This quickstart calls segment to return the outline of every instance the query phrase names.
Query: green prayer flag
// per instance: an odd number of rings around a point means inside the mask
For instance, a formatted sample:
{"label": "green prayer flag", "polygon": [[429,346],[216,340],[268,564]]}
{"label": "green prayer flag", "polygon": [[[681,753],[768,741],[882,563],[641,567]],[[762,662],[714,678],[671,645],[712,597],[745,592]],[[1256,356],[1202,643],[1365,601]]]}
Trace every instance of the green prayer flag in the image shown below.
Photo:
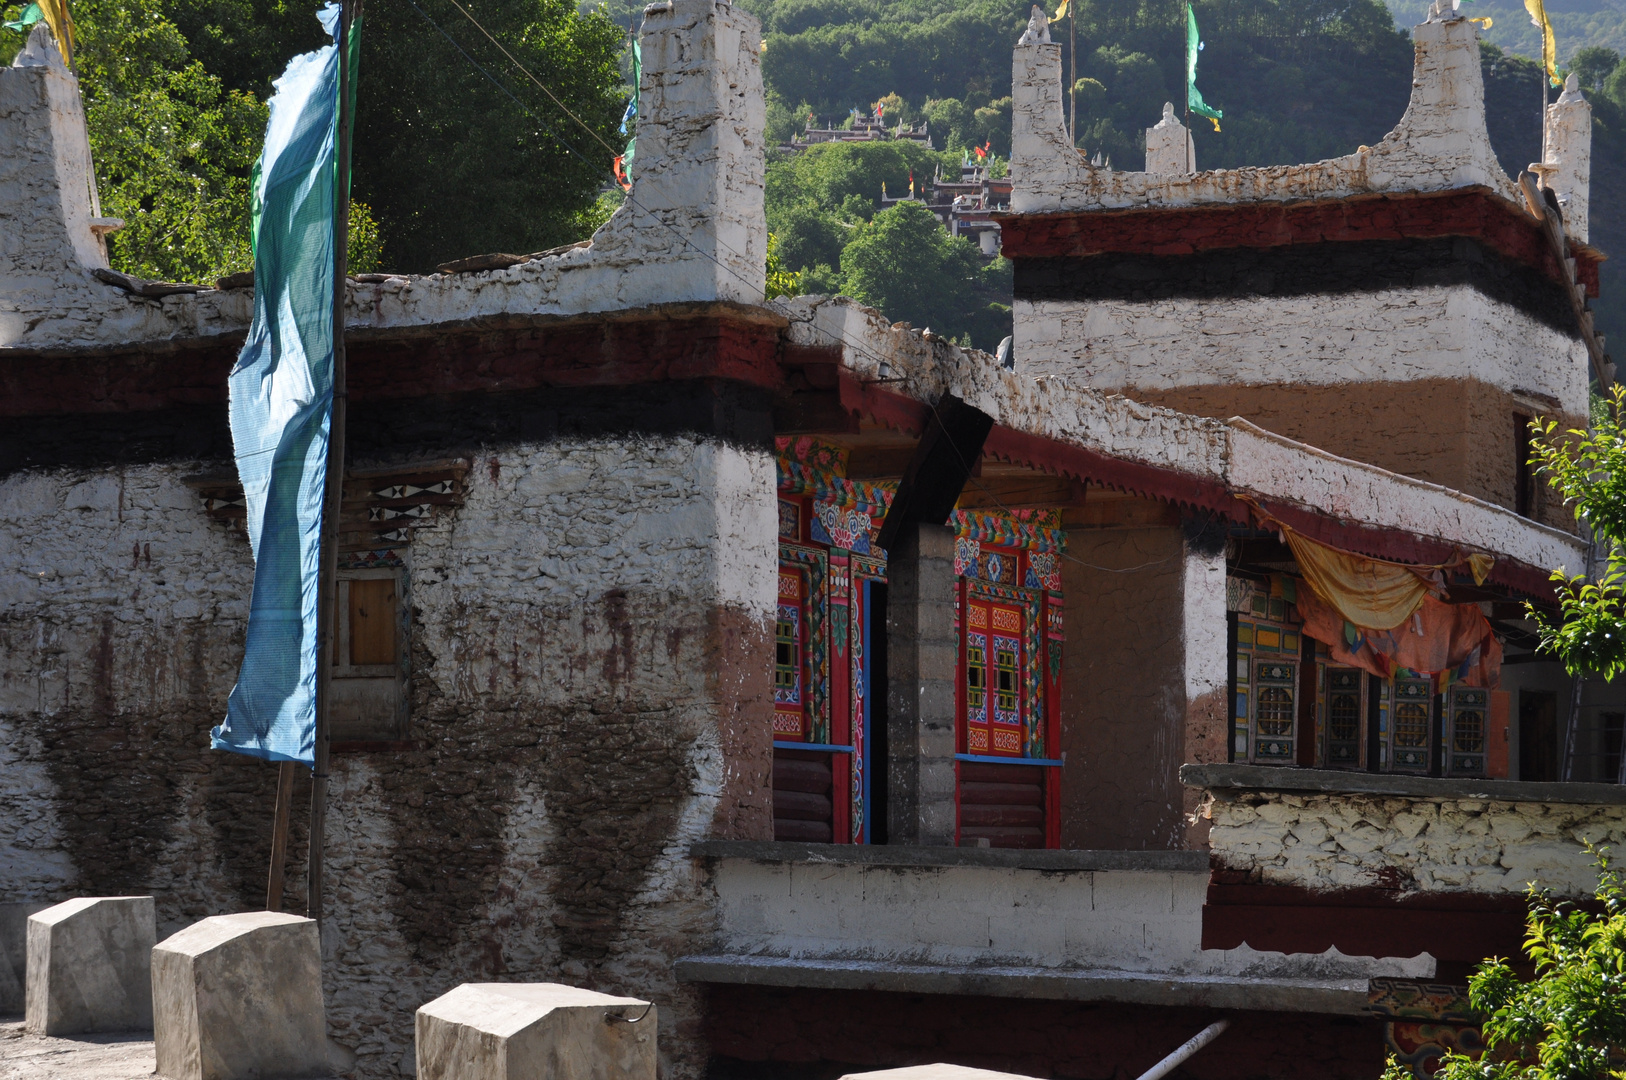
{"label": "green prayer flag", "polygon": [[[337,229],[336,206],[348,194],[339,190],[339,5],[331,2],[317,14],[334,43],[294,58],[274,85],[263,148],[253,176],[254,314],[244,345],[228,378],[230,423],[255,567],[241,669],[228,700],[225,721],[211,732],[212,747],[269,760],[314,764],[319,563],[334,379],[336,246],[347,240]],[[361,27],[359,17],[350,27],[346,93],[353,103]]]}
{"label": "green prayer flag", "polygon": [[8,29],[21,32],[27,31],[30,27],[43,19],[44,13],[38,3],[30,3],[19,15],[17,20],[5,22],[1,25]]}
{"label": "green prayer flag", "polygon": [[1193,10],[1188,3],[1187,52],[1187,104],[1189,111],[1208,118],[1214,122],[1215,131],[1219,130],[1218,122],[1223,116],[1222,111],[1207,105],[1196,85],[1196,77],[1198,53],[1202,47],[1199,31]]}

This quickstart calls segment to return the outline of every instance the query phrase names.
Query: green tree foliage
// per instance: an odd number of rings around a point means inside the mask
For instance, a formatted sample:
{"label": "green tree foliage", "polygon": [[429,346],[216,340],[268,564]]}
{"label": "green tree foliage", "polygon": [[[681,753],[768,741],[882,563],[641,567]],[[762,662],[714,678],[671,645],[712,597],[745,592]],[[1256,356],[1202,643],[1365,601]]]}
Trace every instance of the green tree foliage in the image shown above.
{"label": "green tree foliage", "polygon": [[[1203,92],[1228,114],[1221,133],[1197,132],[1199,159],[1204,167],[1291,163],[1341,154],[1376,141],[1399,120],[1409,92],[1412,49],[1378,0],[1339,0],[1311,6],[1280,0],[1201,0],[1199,14],[1207,41],[1203,63]],[[895,92],[930,120],[938,149],[980,145],[991,137],[1002,156],[1009,150],[1010,49],[1026,24],[1028,5],[979,0],[745,0],[762,17],[768,48],[763,57],[765,82],[787,99],[806,101],[820,115],[835,115]],[[1078,78],[1092,81],[1079,100],[1078,143],[1091,153],[1103,149],[1122,170],[1142,167],[1143,129],[1157,122],[1164,101],[1183,101],[1184,0],[1086,0],[1078,6]],[[1068,71],[1073,70],[1065,21],[1054,28]]]}
{"label": "green tree foliage", "polygon": [[[1555,29],[1560,63],[1572,63],[1580,50],[1592,47],[1605,47],[1618,51],[1626,49],[1626,13],[1611,0],[1548,0],[1545,9]],[[1504,50],[1530,56],[1540,56],[1540,33],[1532,23],[1521,0],[1474,0],[1471,10],[1464,8],[1465,14],[1492,19],[1493,25],[1483,32],[1482,38]],[[1399,26],[1408,29],[1425,18],[1431,0],[1387,0]]]}
{"label": "green tree foliage", "polygon": [[1558,656],[1572,675],[1595,672],[1609,679],[1626,669],[1626,554],[1626,430],[1621,423],[1621,407],[1626,404],[1626,387],[1615,385],[1609,407],[1596,410],[1592,430],[1560,430],[1555,420],[1536,421],[1532,426],[1536,434],[1531,462],[1587,528],[1607,557],[1594,582],[1556,569],[1552,576],[1560,601],[1560,618],[1555,621],[1527,604],[1537,626],[1543,651]]}
{"label": "green tree foliage", "polygon": [[[484,0],[467,6],[523,67],[536,75],[591,132],[584,130],[471,25],[448,0],[368,0],[363,39],[354,161],[356,197],[372,206],[382,226],[386,263],[396,270],[423,272],[451,258],[492,251],[527,252],[575,241],[591,232],[598,197],[624,139],[617,132],[626,97],[620,66],[624,43],[623,31],[604,14],[579,15],[570,0]],[[414,3],[523,103],[523,107],[482,75],[417,9]]]}
{"label": "green tree foliage", "polygon": [[[1525,951],[1534,968],[1534,980],[1524,981],[1509,963],[1500,959],[1484,962],[1469,980],[1470,1004],[1487,1019],[1482,1028],[1487,1052],[1478,1061],[1456,1052],[1447,1053],[1434,1080],[1602,1080],[1621,1076],[1626,1052],[1626,892],[1619,872],[1611,868],[1606,855],[1595,852],[1600,881],[1595,894],[1603,913],[1595,915],[1566,904],[1555,904],[1548,895],[1531,887]],[[1412,1073],[1391,1058],[1382,1080],[1411,1080]]]}
{"label": "green tree foliage", "polygon": [[[109,236],[110,261],[117,268],[143,277],[208,282],[217,275],[249,268],[248,180],[263,134],[267,110],[253,95],[230,89],[190,54],[187,41],[155,0],[80,0],[72,7],[78,30],[77,66],[104,215],[123,218],[126,228]],[[7,61],[26,40],[22,34],[1,30]],[[5,7],[7,19],[14,17],[21,3]]]}
{"label": "green tree foliage", "polygon": [[863,303],[878,308],[891,317],[991,350],[1010,330],[1010,306],[997,298],[1010,296],[1010,264],[1001,258],[985,268],[974,244],[965,238],[951,238],[924,204],[905,200],[875,215],[873,220],[860,228],[841,254],[841,276],[844,292]]}
{"label": "green tree foliage", "polygon": [[782,232],[772,218],[776,211],[798,206],[808,206],[834,213],[857,213],[866,219],[879,209],[883,182],[892,198],[906,194],[911,171],[919,182],[930,178],[937,167],[946,161],[957,171],[960,155],[952,155],[952,159],[929,151],[909,140],[889,141],[820,144],[796,155],[772,158],[768,163],[765,195],[769,210],[771,231]]}
{"label": "green tree foliage", "polygon": [[[366,6],[355,135],[353,195],[376,214],[383,242],[380,260],[395,269],[423,272],[448,259],[486,251],[533,251],[583,238],[605,218],[598,203],[615,152],[626,140],[616,132],[625,100],[622,29],[603,14],[579,14],[567,0],[459,0],[522,66],[539,77],[592,132],[579,126],[447,0],[369,0]],[[206,68],[233,88],[267,96],[289,58],[324,44],[325,36],[313,16],[316,0],[163,0],[164,8]],[[472,66],[471,58],[507,88],[507,94]]]}
{"label": "green tree foliage", "polygon": [[777,237],[771,232],[768,237],[767,250],[767,261],[765,281],[765,297],[770,300],[780,297],[789,297],[802,294],[803,275],[787,268],[784,262],[779,255]]}
{"label": "green tree foliage", "polygon": [[1607,79],[1619,64],[1621,57],[1614,49],[1597,46],[1578,49],[1571,60],[1569,66],[1570,71],[1576,74],[1583,91],[1592,94],[1601,92]]}

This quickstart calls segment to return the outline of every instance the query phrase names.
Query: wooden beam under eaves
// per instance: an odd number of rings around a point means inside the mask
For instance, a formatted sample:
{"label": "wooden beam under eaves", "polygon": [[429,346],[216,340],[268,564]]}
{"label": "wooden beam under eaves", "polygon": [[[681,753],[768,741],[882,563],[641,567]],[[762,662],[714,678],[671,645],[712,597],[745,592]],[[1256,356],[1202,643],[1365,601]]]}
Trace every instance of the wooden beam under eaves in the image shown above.
{"label": "wooden beam under eaves", "polygon": [[945,392],[932,409],[925,429],[905,470],[877,539],[881,549],[890,548],[906,525],[913,524],[945,525],[956,505],[993,426],[993,418]]}

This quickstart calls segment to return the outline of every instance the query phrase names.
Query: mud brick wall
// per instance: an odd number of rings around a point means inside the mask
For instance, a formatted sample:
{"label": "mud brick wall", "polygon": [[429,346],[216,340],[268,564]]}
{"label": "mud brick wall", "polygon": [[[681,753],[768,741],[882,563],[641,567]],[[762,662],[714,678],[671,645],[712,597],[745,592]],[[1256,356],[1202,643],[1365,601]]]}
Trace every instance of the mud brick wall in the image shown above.
{"label": "mud brick wall", "polygon": [[[1067,560],[1062,561],[1063,591],[1068,600],[1062,679],[1062,847],[1084,849],[1176,849],[1183,846],[1183,795],[1176,775],[1184,754],[1185,687],[1182,627],[1183,537],[1178,527],[1069,530]],[[1133,573],[1111,572],[1141,566]]]}
{"label": "mud brick wall", "polygon": [[[334,755],[327,843],[327,1000],[335,1055],[351,1076],[394,1077],[412,1068],[412,1010],[463,980],[553,980],[653,997],[661,1003],[664,1074],[695,1077],[703,1066],[696,992],[671,981],[670,958],[704,947],[712,916],[685,847],[699,837],[771,839],[770,667],[776,527],[772,462],[766,451],[695,436],[559,438],[478,452],[466,477],[465,504],[416,533],[407,555],[412,657],[411,741],[393,749]],[[207,748],[207,730],[221,718],[240,657],[252,569],[246,538],[211,520],[182,478],[222,463],[175,461],[103,470],[34,470],[0,480],[0,877],[7,900],[53,900],[76,894],[153,892],[164,935],[205,916],[262,905],[275,768]],[[301,775],[290,856],[287,907],[303,909],[307,782]]]}

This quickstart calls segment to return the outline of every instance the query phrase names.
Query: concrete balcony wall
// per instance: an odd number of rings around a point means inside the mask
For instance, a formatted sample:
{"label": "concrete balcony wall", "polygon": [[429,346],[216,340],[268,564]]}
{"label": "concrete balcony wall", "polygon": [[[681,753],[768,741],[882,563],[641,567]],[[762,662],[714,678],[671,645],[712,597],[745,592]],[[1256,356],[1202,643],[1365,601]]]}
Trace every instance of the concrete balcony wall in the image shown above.
{"label": "concrete balcony wall", "polygon": [[1025,997],[1272,1008],[1316,1012],[1363,1013],[1367,982],[1371,976],[1433,977],[1432,958],[1376,960],[1336,953],[1290,956],[1251,950],[1206,951],[1201,948],[1201,912],[1208,880],[1207,856],[1197,852],[1046,852],[710,842],[691,848],[709,863],[719,928],[713,952],[679,961],[680,979],[787,986],[852,987]]}

